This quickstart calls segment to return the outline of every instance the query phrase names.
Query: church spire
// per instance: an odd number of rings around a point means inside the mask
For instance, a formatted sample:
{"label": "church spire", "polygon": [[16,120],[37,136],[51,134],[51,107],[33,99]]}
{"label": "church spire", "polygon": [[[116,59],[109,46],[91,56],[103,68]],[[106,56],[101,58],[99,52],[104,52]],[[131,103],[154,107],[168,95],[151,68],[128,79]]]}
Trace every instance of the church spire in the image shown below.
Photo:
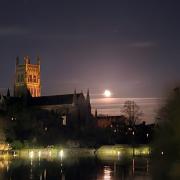
{"label": "church spire", "polygon": [[98,112],[97,111],[97,107],[95,110],[95,118],[97,118]]}
{"label": "church spire", "polygon": [[90,104],[90,100],[89,89],[87,91],[86,101],[89,105]]}
{"label": "church spire", "polygon": [[16,65],[19,65],[19,56],[17,56],[16,59]]}
{"label": "church spire", "polygon": [[7,93],[7,97],[10,97],[10,91],[8,87]]}
{"label": "church spire", "polygon": [[37,64],[40,65],[40,58],[41,57],[37,56]]}
{"label": "church spire", "polygon": [[30,60],[29,56],[25,56],[24,59],[24,64],[30,64]]}
{"label": "church spire", "polygon": [[73,105],[77,105],[77,98],[76,89],[74,90],[73,99]]}

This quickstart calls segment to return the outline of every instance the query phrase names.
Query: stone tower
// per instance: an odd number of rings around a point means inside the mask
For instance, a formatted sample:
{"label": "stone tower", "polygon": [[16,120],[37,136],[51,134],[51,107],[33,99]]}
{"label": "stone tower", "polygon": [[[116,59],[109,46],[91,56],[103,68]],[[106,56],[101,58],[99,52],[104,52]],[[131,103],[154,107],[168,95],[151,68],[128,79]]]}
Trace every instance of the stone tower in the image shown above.
{"label": "stone tower", "polygon": [[19,64],[19,59],[17,56],[16,61],[16,66],[15,77],[14,92],[14,96],[20,97],[29,93],[30,93],[32,97],[39,97],[41,94],[41,90],[40,73],[40,59],[41,58],[37,57],[37,62],[36,64],[32,64],[30,63],[30,59],[27,55],[25,58],[24,56],[24,64]]}

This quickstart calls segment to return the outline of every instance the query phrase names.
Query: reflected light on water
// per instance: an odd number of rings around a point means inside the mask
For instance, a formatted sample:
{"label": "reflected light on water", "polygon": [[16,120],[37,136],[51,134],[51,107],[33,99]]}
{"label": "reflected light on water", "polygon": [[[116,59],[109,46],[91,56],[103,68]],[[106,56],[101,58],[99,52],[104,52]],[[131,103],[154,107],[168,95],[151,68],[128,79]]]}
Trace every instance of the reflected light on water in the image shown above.
{"label": "reflected light on water", "polygon": [[146,168],[147,174],[149,171],[149,162],[150,161],[146,160]]}
{"label": "reflected light on water", "polygon": [[132,164],[132,172],[134,176],[135,168],[135,161],[133,157]]}
{"label": "reflected light on water", "polygon": [[62,168],[63,168],[63,164],[61,163],[61,175],[63,173],[63,169]]}
{"label": "reflected light on water", "polygon": [[1,160],[0,163],[0,169],[5,169],[6,168],[8,172],[9,168],[9,161],[7,160]]}
{"label": "reflected light on water", "polygon": [[46,180],[46,174],[47,176],[46,170],[45,168],[43,175],[44,173],[44,180]]}
{"label": "reflected light on water", "polygon": [[63,174],[61,179],[64,180],[65,180],[65,175]]}
{"label": "reflected light on water", "polygon": [[40,174],[40,180],[42,180],[42,174]]}
{"label": "reflected light on water", "polygon": [[[38,179],[40,180],[59,179],[63,180],[68,179],[79,179],[79,173],[83,178],[81,179],[107,180],[130,179],[138,179],[151,180],[151,175],[149,171],[150,166],[149,159],[142,158],[132,159],[130,161],[124,162],[127,164],[122,164],[123,161],[111,160],[113,161],[98,161],[95,159],[79,159],[75,162],[70,160],[65,159],[64,161],[60,161],[60,159],[56,160],[52,159],[51,161],[47,160],[42,160],[39,166],[39,160],[36,158],[26,160],[17,158],[12,160],[6,160],[0,161],[0,179],[6,180],[10,178],[15,180],[16,179],[20,180],[19,176],[23,178],[20,179]],[[123,155],[117,151],[115,155]],[[77,171],[74,173],[74,169]],[[38,156],[38,150],[37,153]],[[31,166],[30,164],[31,161]]]}
{"label": "reflected light on water", "polygon": [[110,167],[108,166],[104,166],[104,180],[111,180],[112,178],[111,174],[112,172]]}

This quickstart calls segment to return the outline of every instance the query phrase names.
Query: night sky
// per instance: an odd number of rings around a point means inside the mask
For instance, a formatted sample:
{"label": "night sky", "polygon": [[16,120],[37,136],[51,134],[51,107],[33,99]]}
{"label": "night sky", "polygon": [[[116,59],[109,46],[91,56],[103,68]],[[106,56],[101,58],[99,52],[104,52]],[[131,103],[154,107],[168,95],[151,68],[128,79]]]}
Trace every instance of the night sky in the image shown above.
{"label": "night sky", "polygon": [[41,56],[41,65],[42,91],[44,95],[69,93],[73,92],[75,88],[79,91],[89,88],[93,97],[97,96],[102,93],[106,89],[110,89],[113,93],[113,97],[161,97],[166,89],[180,80],[180,1],[172,0],[130,0],[94,0],[34,0],[0,0],[0,84],[1,90],[13,86],[13,79],[15,68],[15,57],[19,56],[22,63],[24,55],[29,55],[34,63],[37,55]]}

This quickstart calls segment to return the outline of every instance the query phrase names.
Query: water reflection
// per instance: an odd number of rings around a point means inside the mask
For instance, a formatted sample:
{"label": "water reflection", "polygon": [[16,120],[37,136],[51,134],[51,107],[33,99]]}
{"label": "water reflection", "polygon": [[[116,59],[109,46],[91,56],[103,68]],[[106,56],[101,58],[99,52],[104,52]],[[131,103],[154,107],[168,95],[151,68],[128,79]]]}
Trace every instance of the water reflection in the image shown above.
{"label": "water reflection", "polygon": [[111,175],[112,171],[110,167],[111,166],[104,166],[104,180],[111,180]]}
{"label": "water reflection", "polygon": [[10,164],[9,160],[0,160],[0,170],[5,169],[7,169],[8,172],[9,166],[9,162]]}
{"label": "water reflection", "polygon": [[96,158],[72,158],[67,159],[50,160],[40,159],[32,159],[34,158],[26,159],[20,159],[16,158],[12,160],[0,160],[0,180],[27,180],[29,179],[34,180],[38,179],[39,180],[49,180],[53,179],[64,180],[77,180],[75,179],[82,180],[115,180],[122,179],[120,180],[131,179],[141,179],[148,180],[150,179],[149,168],[149,160],[144,158],[138,158],[126,160],[111,160],[106,161],[100,160]]}

